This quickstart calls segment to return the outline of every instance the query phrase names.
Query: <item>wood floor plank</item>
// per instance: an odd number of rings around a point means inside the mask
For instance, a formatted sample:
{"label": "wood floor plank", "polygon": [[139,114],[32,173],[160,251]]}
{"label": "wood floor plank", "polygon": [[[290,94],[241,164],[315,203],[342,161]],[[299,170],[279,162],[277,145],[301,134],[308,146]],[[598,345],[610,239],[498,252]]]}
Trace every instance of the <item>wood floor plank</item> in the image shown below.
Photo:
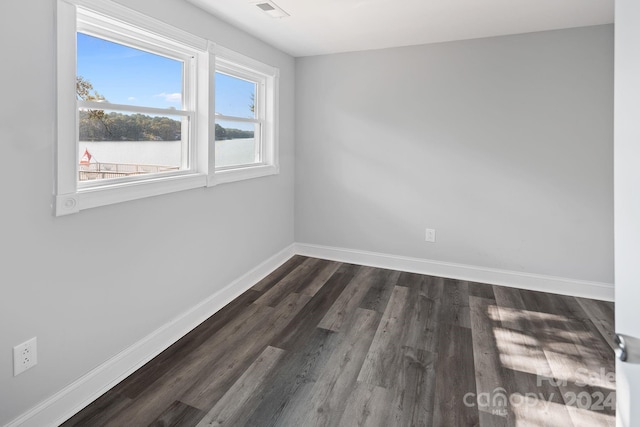
{"label": "wood floor plank", "polygon": [[346,403],[355,385],[357,377],[376,330],[376,326],[380,320],[380,314],[376,312],[357,308],[351,324],[344,330],[345,338],[335,350],[327,363],[320,376],[311,389],[310,394],[293,412],[283,415],[282,421],[284,425],[303,426],[333,426],[338,424],[346,408]]}
{"label": "wood floor plank", "polygon": [[[136,404],[128,406],[105,425],[116,427],[124,425],[147,425],[166,409],[173,401],[177,400],[206,411],[213,405],[201,408],[189,401],[183,399],[186,392],[194,387],[198,387],[202,382],[203,373],[208,374],[214,365],[224,359],[229,348],[240,347],[247,342],[254,342],[248,339],[261,327],[265,327],[265,318],[272,318],[275,308],[251,304],[241,315],[233,319],[219,331],[211,336],[198,347],[182,359],[175,360],[171,369],[154,381],[152,386],[145,389],[135,398]],[[225,390],[219,390],[213,397],[224,394]]]}
{"label": "wood floor plank", "polygon": [[201,409],[206,410],[212,407],[224,393],[240,376],[250,365],[257,355],[264,350],[272,339],[284,328],[307,303],[311,297],[307,295],[296,294],[292,293],[276,307],[272,314],[263,320],[259,326],[251,331],[251,335],[245,337],[234,345],[234,352],[230,354],[225,354],[208,364],[198,375],[182,398],[184,402]]}
{"label": "wood floor plank", "polygon": [[468,290],[469,296],[473,296],[491,300],[495,298],[492,285],[474,282],[468,282]]}
{"label": "wood floor plank", "polygon": [[179,401],[176,401],[154,421],[147,427],[174,427],[191,426],[195,425],[205,416],[205,412],[185,404]]}
{"label": "wood floor plank", "polygon": [[219,399],[215,405],[197,425],[196,427],[218,426],[232,426],[243,425],[249,417],[251,413],[246,408],[255,406],[261,399],[261,393],[266,386],[264,380],[277,364],[282,357],[285,351],[274,347],[267,347],[249,367],[244,372],[240,377],[223,396]]}
{"label": "wood floor plank", "polygon": [[314,258],[308,258],[294,268],[278,282],[272,285],[256,302],[256,304],[267,305],[273,307],[277,304],[289,293],[293,292],[301,294],[313,296],[329,279],[340,267],[342,263]]}
{"label": "wood floor plank", "polygon": [[426,280],[426,276],[421,275],[416,273],[405,272],[401,272],[396,285],[409,288],[420,288],[421,286]]}
{"label": "wood floor plank", "polygon": [[[145,390],[137,399],[136,407],[124,411],[113,420],[114,425],[130,422],[137,425],[146,425],[173,401],[172,397],[178,396],[181,401],[194,407],[207,411],[212,407],[214,402],[222,396],[226,390],[241,374],[243,369],[252,362],[246,358],[254,357],[265,348],[270,337],[284,326],[290,316],[294,315],[310,298],[292,293],[279,307],[275,308],[253,304],[240,316],[232,321],[185,358],[183,364],[177,365],[156,381],[153,387]],[[236,352],[229,354],[227,348],[237,348]],[[183,379],[179,382],[175,381],[175,377]]]}
{"label": "wood floor plank", "polygon": [[279,282],[308,258],[300,255],[295,255],[292,257],[271,273],[254,285],[251,289],[263,293]]}
{"label": "wood floor plank", "polygon": [[[493,427],[515,427],[517,424],[510,424],[508,419],[500,415],[487,412],[480,410],[479,413],[479,426],[482,427],[486,426]],[[523,423],[520,425],[528,425]]]}
{"label": "wood floor plank", "polygon": [[318,325],[318,327],[335,331],[340,331],[343,325],[356,313],[356,309],[369,290],[376,276],[376,269],[372,267],[361,267],[357,273],[332,305]]}
{"label": "wood floor plank", "polygon": [[514,426],[516,423],[512,409],[508,404],[502,405],[497,405],[490,399],[478,399],[478,396],[494,396],[500,389],[511,390],[515,381],[512,370],[502,368],[501,355],[496,343],[495,329],[499,322],[491,317],[490,313],[492,309],[497,309],[496,300],[470,296],[470,311],[476,385],[476,393],[473,399],[468,400],[477,405],[480,412],[480,427],[492,427],[496,425]]}
{"label": "wood floor plank", "polygon": [[302,294],[314,296],[327,282],[337,271],[343,264],[339,262],[331,261],[323,261],[323,262],[315,275],[311,276],[312,280],[297,290]]}
{"label": "wood floor plank", "polygon": [[[554,377],[561,383],[557,386],[561,391],[565,404],[564,408],[568,410],[569,414],[573,420],[573,425],[578,426],[584,425],[581,411],[572,410],[572,407],[578,409],[578,401],[574,400],[574,397],[584,394],[588,395],[590,399],[597,394],[602,394],[603,398],[608,396],[613,390],[586,383],[582,384],[584,377],[580,372],[596,374],[596,378],[601,378],[597,371],[587,367],[577,356],[575,343],[567,342],[551,344],[547,343],[544,347],[544,352]],[[614,407],[603,406],[595,411],[599,417],[608,419],[608,423],[601,425],[615,425]]]}
{"label": "wood floor plank", "polygon": [[398,376],[391,393],[392,404],[389,415],[390,425],[403,426],[425,426],[432,425],[434,413],[436,368],[437,354],[409,347],[403,347],[403,356],[400,361],[402,364],[401,368],[396,370]]}
{"label": "wood floor plank", "polygon": [[[579,326],[573,326],[577,322],[573,322],[565,328],[566,333],[575,333],[575,336],[583,347],[588,347],[591,351],[589,352],[596,356],[590,359],[598,365],[609,365],[610,360],[615,357],[615,349],[611,346],[616,344],[605,338],[594,322],[589,319],[578,319]],[[570,329],[575,327],[575,330]]]}
{"label": "wood floor plank", "polygon": [[371,310],[383,313],[389,300],[394,287],[397,283],[401,272],[397,271],[380,269],[376,269],[376,273],[372,280],[371,286],[366,294],[360,303],[359,308]]}
{"label": "wood floor plank", "polygon": [[591,410],[570,405],[565,407],[569,410],[571,417],[574,421],[574,425],[581,427],[586,426],[611,427],[616,426],[615,417],[612,413]]}
{"label": "wood floor plank", "polygon": [[191,354],[213,335],[224,328],[234,324],[233,319],[242,320],[244,311],[262,294],[253,290],[248,290],[222,309],[168,348],[138,370],[136,375],[129,377],[117,386],[117,392],[134,399],[143,391],[152,386],[156,380],[160,378],[175,367],[175,360],[181,360]]}
{"label": "wood floor plank", "polygon": [[439,322],[457,325],[463,327],[470,328],[469,293],[469,287],[468,282],[459,281],[451,279],[445,279],[444,281],[439,320]]}
{"label": "wood floor plank", "polygon": [[618,347],[615,343],[615,335],[614,312],[612,303],[592,300],[584,298],[576,298],[576,300],[587,314],[590,321],[592,321],[608,345],[615,351]]}
{"label": "wood floor plank", "polygon": [[548,424],[556,426],[573,426],[571,416],[564,406],[563,394],[566,390],[556,385],[553,369],[544,348],[545,338],[539,334],[531,332],[539,328],[536,324],[549,314],[536,312],[526,305],[520,294],[519,290],[506,288],[495,288],[494,292],[499,307],[491,313],[499,324],[494,329],[499,354],[504,367],[510,370],[514,381],[507,386],[507,392],[511,395],[519,396],[521,401],[527,393],[533,393],[540,397],[536,400],[509,407],[513,410],[516,424],[531,423],[540,416],[544,419],[549,419]]}
{"label": "wood floor plank", "polygon": [[477,426],[479,422],[479,415],[477,406],[464,406],[464,398],[467,393],[475,393],[476,389],[473,347],[471,329],[451,323],[442,323],[439,328],[439,350],[436,361],[435,398],[433,416],[433,425],[444,426]]}
{"label": "wood floor plank", "polygon": [[438,331],[441,313],[443,283],[434,283],[427,278],[420,287],[410,288],[408,297],[410,302],[406,309],[411,311],[405,320],[404,331],[398,342],[403,346],[408,346],[412,348],[437,353],[438,337]]}
{"label": "wood floor plank", "polygon": [[344,338],[343,334],[339,334],[325,329],[315,328],[303,342],[303,346],[298,348],[294,351],[288,351],[281,359],[268,380],[269,385],[261,402],[254,408],[249,408],[252,412],[250,417],[244,425],[248,426],[258,426],[267,427],[284,425],[281,419],[283,413],[290,413],[297,406],[310,394],[312,386],[317,380],[337,346]]}
{"label": "wood floor plank", "polygon": [[[610,341],[601,334],[592,317],[592,312],[583,309],[586,304],[581,304],[577,298],[569,296],[549,296],[552,294],[546,294],[547,298],[558,301],[561,307],[565,307],[570,321],[565,323],[563,329],[565,335],[570,336],[577,345],[588,351],[581,351],[581,355],[586,361],[591,363],[591,369],[597,369],[602,366],[606,366],[614,356],[615,345],[613,341],[613,336],[610,337]],[[613,321],[609,322],[613,332]],[[594,303],[593,308],[598,307]]]}
{"label": "wood floor plank", "polygon": [[520,293],[527,302],[530,307],[535,308],[536,312],[549,314],[566,318],[572,318],[579,319],[584,318],[587,316],[582,308],[573,297],[569,297],[564,295],[555,295],[542,292],[527,290],[519,290]]}
{"label": "wood floor plank", "polygon": [[420,293],[426,297],[432,300],[437,301],[442,301],[443,297],[446,279],[440,277],[432,276],[422,276],[422,280],[420,282]]}
{"label": "wood floor plank", "polygon": [[106,424],[112,417],[131,404],[133,400],[114,392],[104,394],[88,406],[82,411],[72,417],[63,424],[65,427],[98,426]]}
{"label": "wood floor plank", "polygon": [[290,351],[297,351],[298,348],[303,346],[308,337],[328,311],[347,285],[353,278],[359,269],[359,266],[348,264],[342,264],[334,274],[329,279],[325,285],[313,296],[309,302],[284,329],[271,341],[270,345]]}
{"label": "wood floor plank", "polygon": [[317,273],[320,268],[322,260],[315,258],[309,258],[305,260],[262,295],[255,303],[261,305],[265,305],[274,307],[282,301],[286,296],[292,292],[297,292],[302,283],[312,281],[314,277],[314,273]]}
{"label": "wood floor plank", "polygon": [[[525,372],[533,376],[540,376],[546,378],[553,378],[553,373],[544,354],[544,346],[550,336],[554,340],[553,333],[549,334],[545,328],[544,319],[551,319],[556,323],[564,320],[548,313],[537,312],[534,307],[527,304],[523,298],[520,290],[514,288],[494,287],[494,292],[498,306],[490,311],[490,315],[499,326],[493,331],[498,341],[498,350],[503,360],[503,364],[516,372]],[[558,394],[558,390],[553,388],[544,390],[545,394],[554,393]],[[527,381],[531,387],[530,381]]]}
{"label": "wood floor plank", "polygon": [[378,326],[370,348],[358,377],[358,381],[386,388],[393,388],[397,378],[396,371],[400,365],[401,353],[402,349],[392,345],[403,333],[403,329],[406,324],[406,320],[410,315],[410,311],[407,306],[412,303],[409,298],[410,288],[403,286],[395,286],[386,309]]}
{"label": "wood floor plank", "polygon": [[383,388],[359,382],[357,382],[353,391],[350,395],[347,401],[345,410],[337,426],[346,427],[358,426],[367,427],[386,427],[400,424],[394,424],[389,421],[390,409],[389,402],[392,400],[393,396],[389,391]]}
{"label": "wood floor plank", "polygon": [[[555,295],[551,297],[550,301],[554,301],[559,309],[563,312],[565,316],[576,319],[589,319],[590,315],[579,302],[577,298],[573,296],[561,295]],[[552,294],[540,292],[540,294],[548,296],[552,295]]]}
{"label": "wood floor plank", "polygon": [[532,307],[539,312],[548,313],[548,308],[552,307],[554,312],[559,313],[552,316],[542,316],[541,328],[546,334],[548,341],[557,347],[563,346],[572,353],[579,356],[581,364],[586,368],[598,370],[603,367],[610,366],[613,359],[613,354],[609,346],[597,332],[597,329],[586,313],[582,310],[575,298],[542,293],[526,292],[534,297]]}

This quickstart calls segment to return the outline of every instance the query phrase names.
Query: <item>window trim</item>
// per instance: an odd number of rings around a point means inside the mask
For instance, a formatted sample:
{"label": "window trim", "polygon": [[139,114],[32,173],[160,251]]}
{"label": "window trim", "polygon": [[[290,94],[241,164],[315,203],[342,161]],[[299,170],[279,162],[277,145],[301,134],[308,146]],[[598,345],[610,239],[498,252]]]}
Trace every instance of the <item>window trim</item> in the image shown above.
{"label": "window trim", "polygon": [[[85,209],[185,190],[271,175],[279,173],[278,154],[278,92],[279,70],[226,48],[111,1],[99,0],[57,0],[56,32],[57,126],[54,154],[54,187],[53,214],[58,216],[76,213]],[[185,110],[176,110],[172,114],[183,115],[186,109],[193,113],[194,124],[190,126],[192,142],[190,146],[190,169],[174,173],[145,175],[145,179],[137,179],[124,182],[106,182],[101,185],[90,186],[78,185],[77,173],[78,161],[78,103],[76,99],[76,32],[79,28],[78,14],[103,16],[116,23],[117,31],[129,36],[139,30],[145,33],[140,46],[150,43],[156,48],[158,40],[169,51],[190,51],[196,60],[192,61],[193,88],[190,106],[185,106]],[[266,99],[266,130],[270,142],[264,146],[269,150],[261,163],[219,170],[215,170],[215,101],[214,84],[216,65],[226,62],[237,67],[264,74],[268,80]],[[112,105],[126,110],[127,105]],[[101,102],[101,108],[109,107]]]}
{"label": "window trim", "polygon": [[[96,0],[57,0],[57,7],[57,129],[54,200],[54,212],[56,216],[76,213],[84,209],[177,191],[209,185],[208,154],[210,125],[202,116],[208,116],[208,98],[211,94],[209,66],[211,44],[207,41],[113,2]],[[102,185],[87,187],[78,185],[77,175],[78,151],[77,109],[79,105],[75,92],[76,68],[76,33],[78,29],[78,18],[101,16],[129,37],[134,37],[139,31],[145,33],[141,45],[157,41],[162,44],[167,43],[169,51],[173,48],[194,55],[195,62],[190,71],[185,70],[185,74],[193,74],[193,84],[200,92],[193,89],[191,102],[195,121],[191,126],[190,159],[190,169],[182,173],[168,176],[156,175],[148,179],[114,183],[106,182]],[[202,90],[208,95],[202,97]]]}

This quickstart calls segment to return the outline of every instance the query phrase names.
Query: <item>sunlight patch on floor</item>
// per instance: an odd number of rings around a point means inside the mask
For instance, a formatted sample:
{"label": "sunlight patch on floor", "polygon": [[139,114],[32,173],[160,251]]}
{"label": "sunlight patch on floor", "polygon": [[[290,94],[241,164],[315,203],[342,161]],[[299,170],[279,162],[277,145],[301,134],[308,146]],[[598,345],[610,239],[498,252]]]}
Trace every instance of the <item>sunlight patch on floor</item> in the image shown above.
{"label": "sunlight patch on floor", "polygon": [[534,375],[543,375],[550,376],[551,372],[541,350],[541,344],[534,338],[522,332],[497,327],[493,327],[493,332],[495,337],[501,363],[506,368],[528,373]]}
{"label": "sunlight patch on floor", "polygon": [[489,307],[489,317],[495,321],[518,321],[523,319],[528,319],[532,321],[556,321],[563,322],[567,321],[567,318],[563,316],[546,313],[517,309],[506,307],[499,307],[494,305]]}
{"label": "sunlight patch on floor", "polygon": [[573,406],[568,406],[550,401],[535,398],[531,396],[524,396],[518,393],[515,393],[510,396],[511,408],[515,416],[516,426],[521,427],[521,426],[534,427],[551,426],[566,427],[564,413],[568,411],[575,426],[615,426],[615,416],[601,412],[584,409]]}
{"label": "sunlight patch on floor", "polygon": [[[509,411],[513,412],[516,426],[564,426],[571,423],[576,426],[596,425],[615,426],[615,416],[613,412],[615,396],[615,374],[610,366],[603,366],[603,351],[593,337],[584,321],[569,317],[493,305],[488,305],[487,314],[493,322],[492,328],[501,363],[504,368],[536,376],[537,389],[525,394],[513,393],[509,395]],[[542,394],[543,389],[549,396]]]}

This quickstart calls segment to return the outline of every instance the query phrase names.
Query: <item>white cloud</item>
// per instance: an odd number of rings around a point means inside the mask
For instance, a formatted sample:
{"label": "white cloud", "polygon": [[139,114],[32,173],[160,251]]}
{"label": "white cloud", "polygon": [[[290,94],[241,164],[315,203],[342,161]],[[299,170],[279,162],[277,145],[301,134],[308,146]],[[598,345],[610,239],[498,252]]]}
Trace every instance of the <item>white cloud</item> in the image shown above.
{"label": "white cloud", "polygon": [[127,98],[129,101],[135,101],[136,99],[135,97],[131,96]]}
{"label": "white cloud", "polygon": [[173,103],[181,103],[181,93],[170,93],[168,94],[163,92],[155,96],[164,98],[166,102]]}

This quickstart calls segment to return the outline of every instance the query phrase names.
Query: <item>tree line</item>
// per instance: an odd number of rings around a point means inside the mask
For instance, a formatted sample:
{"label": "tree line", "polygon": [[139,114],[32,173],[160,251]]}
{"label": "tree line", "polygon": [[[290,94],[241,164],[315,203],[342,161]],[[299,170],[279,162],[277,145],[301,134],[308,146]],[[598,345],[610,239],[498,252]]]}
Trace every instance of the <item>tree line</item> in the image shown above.
{"label": "tree line", "polygon": [[[87,109],[79,112],[79,139],[83,141],[173,141],[181,139],[181,121],[166,117],[150,116],[142,114],[126,114],[115,112],[107,113],[102,110]],[[103,96],[96,92],[90,82],[80,76],[76,78],[76,91],[78,99],[95,101],[106,100]],[[254,132],[231,128],[225,128],[216,123],[215,128],[215,140],[249,138],[254,138]]]}
{"label": "tree line", "polygon": [[[99,118],[94,115],[96,111],[103,112],[100,110],[80,111],[79,118],[79,139],[83,141],[172,141],[181,140],[181,121],[165,117],[154,117],[142,114],[126,114],[115,112],[102,114]],[[225,128],[216,123],[215,128],[215,140],[254,138],[254,132],[231,128]]]}

